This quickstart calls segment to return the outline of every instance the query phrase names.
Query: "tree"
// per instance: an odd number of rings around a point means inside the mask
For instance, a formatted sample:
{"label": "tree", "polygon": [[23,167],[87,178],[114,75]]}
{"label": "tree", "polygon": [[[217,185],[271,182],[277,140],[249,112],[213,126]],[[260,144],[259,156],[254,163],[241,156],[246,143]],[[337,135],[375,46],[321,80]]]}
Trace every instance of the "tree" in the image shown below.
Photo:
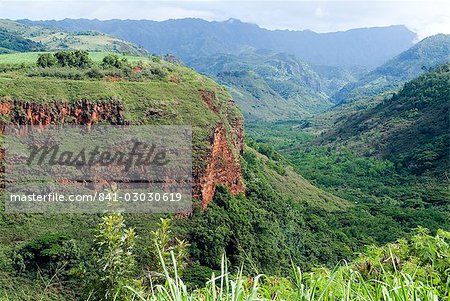
{"label": "tree", "polygon": [[37,271],[52,274],[61,273],[66,276],[75,271],[80,265],[80,251],[74,239],[68,239],[66,236],[59,233],[47,233],[42,235],[41,235],[17,249],[14,254],[14,264],[18,272],[22,272],[26,270],[33,271]]}
{"label": "tree", "polygon": [[43,53],[45,54],[40,54],[36,62],[38,66],[44,68],[56,66],[58,63],[58,61],[53,54],[49,53]]}
{"label": "tree", "polygon": [[102,61],[102,66],[105,67],[110,67],[121,68],[127,63],[127,59],[125,58],[120,59],[117,55],[113,54],[109,54],[105,56]]}
{"label": "tree", "polygon": [[83,50],[77,50],[73,52],[73,54],[75,61],[75,65],[74,67],[86,68],[92,66],[93,62],[92,61],[89,57],[89,53],[87,51]]}
{"label": "tree", "polygon": [[74,56],[72,51],[59,51],[54,54],[54,55],[60,67],[69,67],[74,65],[75,64],[74,60]]}
{"label": "tree", "polygon": [[64,67],[69,67],[86,68],[92,66],[93,62],[92,61],[89,57],[89,53],[87,51],[83,50],[77,50],[73,51],[59,51],[54,54],[59,66]]}

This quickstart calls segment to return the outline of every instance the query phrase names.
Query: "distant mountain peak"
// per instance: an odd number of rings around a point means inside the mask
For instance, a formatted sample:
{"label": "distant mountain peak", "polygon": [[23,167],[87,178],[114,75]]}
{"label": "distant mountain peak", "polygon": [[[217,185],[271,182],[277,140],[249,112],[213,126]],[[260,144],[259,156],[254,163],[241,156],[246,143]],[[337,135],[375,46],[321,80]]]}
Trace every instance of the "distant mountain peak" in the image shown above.
{"label": "distant mountain peak", "polygon": [[230,18],[227,20],[223,22],[226,23],[230,23],[228,24],[239,23],[244,23],[240,20],[235,18]]}

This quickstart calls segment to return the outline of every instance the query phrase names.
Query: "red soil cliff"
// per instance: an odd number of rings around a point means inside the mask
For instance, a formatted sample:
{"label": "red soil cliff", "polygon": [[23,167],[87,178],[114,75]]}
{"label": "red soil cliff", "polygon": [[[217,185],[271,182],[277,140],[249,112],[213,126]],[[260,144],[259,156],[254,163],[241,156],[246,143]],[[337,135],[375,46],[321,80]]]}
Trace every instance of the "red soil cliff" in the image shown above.
{"label": "red soil cliff", "polygon": [[[230,122],[232,129],[227,131],[222,124],[216,126],[210,140],[210,149],[206,158],[201,159],[206,161],[203,168],[193,171],[194,181],[193,193],[194,197],[200,200],[203,208],[209,204],[214,196],[215,188],[219,184],[228,187],[232,194],[237,194],[245,191],[239,157],[243,150],[244,138],[243,120],[238,119]],[[120,100],[111,100],[100,102],[79,101],[73,104],[61,103],[39,104],[19,101],[3,100],[0,104],[0,115],[4,117],[3,121],[2,132],[5,122],[11,124],[45,125],[54,124],[85,124],[89,125],[99,122],[105,122],[116,125],[129,124],[124,118],[124,106]],[[215,96],[210,92],[202,91],[202,98],[207,101],[208,107],[216,113],[218,109],[211,100]]]}

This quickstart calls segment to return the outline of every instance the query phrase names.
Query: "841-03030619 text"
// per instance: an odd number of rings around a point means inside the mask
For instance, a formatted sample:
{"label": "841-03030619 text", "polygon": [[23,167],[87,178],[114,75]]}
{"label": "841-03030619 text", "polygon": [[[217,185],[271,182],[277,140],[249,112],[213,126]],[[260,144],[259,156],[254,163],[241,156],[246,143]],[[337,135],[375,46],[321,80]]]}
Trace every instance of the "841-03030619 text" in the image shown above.
{"label": "841-03030619 text", "polygon": [[96,192],[93,194],[74,194],[66,195],[58,193],[40,194],[11,194],[9,200],[11,202],[97,202],[95,201],[104,202],[116,202],[120,201],[131,202],[180,202],[182,199],[182,193],[172,192],[127,192],[123,193],[115,192]]}

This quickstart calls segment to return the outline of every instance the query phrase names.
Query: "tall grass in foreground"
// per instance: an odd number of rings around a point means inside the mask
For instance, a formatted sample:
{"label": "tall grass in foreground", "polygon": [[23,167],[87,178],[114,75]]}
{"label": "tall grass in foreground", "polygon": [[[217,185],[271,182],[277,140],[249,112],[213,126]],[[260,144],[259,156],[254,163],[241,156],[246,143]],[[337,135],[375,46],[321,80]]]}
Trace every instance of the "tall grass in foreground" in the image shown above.
{"label": "tall grass in foreground", "polygon": [[222,301],[279,300],[320,301],[329,301],[333,300],[348,301],[358,300],[373,301],[378,300],[391,301],[450,301],[450,255],[447,240],[450,236],[450,232],[440,231],[436,237],[429,236],[424,229],[419,229],[419,233],[411,239],[411,244],[403,241],[380,248],[372,248],[372,251],[361,256],[352,264],[343,263],[339,265],[332,271],[322,268],[305,274],[297,267],[293,267],[294,271],[292,278],[271,277],[264,275],[253,277],[244,276],[241,270],[235,275],[230,274],[227,266],[225,256],[222,256],[221,275],[213,275],[203,288],[189,292],[186,286],[177,274],[175,257],[172,252],[172,263],[175,267],[175,274],[171,276],[160,253],[160,259],[164,270],[165,284],[152,286],[149,291],[136,289],[130,286],[124,286],[121,290],[128,290],[132,292],[130,300],[153,301],[185,301],[189,300]]}
{"label": "tall grass in foreground", "polygon": [[240,273],[232,277],[225,269],[220,276],[213,276],[204,288],[189,293],[187,288],[181,279],[168,277],[165,285],[156,285],[150,294],[139,291],[129,286],[122,288],[133,292],[131,300],[154,301],[185,301],[189,300],[222,301],[280,300],[318,301],[345,300],[363,300],[372,301],[376,300],[395,301],[427,301],[450,300],[448,289],[445,296],[439,297],[438,288],[414,280],[412,275],[402,274],[375,281],[366,281],[356,272],[351,272],[343,278],[343,272],[339,269],[324,277],[318,277],[304,282],[301,272],[297,270],[296,283],[288,283],[286,287],[279,287],[274,290],[273,284],[265,275],[259,275],[254,278],[245,277]]}

